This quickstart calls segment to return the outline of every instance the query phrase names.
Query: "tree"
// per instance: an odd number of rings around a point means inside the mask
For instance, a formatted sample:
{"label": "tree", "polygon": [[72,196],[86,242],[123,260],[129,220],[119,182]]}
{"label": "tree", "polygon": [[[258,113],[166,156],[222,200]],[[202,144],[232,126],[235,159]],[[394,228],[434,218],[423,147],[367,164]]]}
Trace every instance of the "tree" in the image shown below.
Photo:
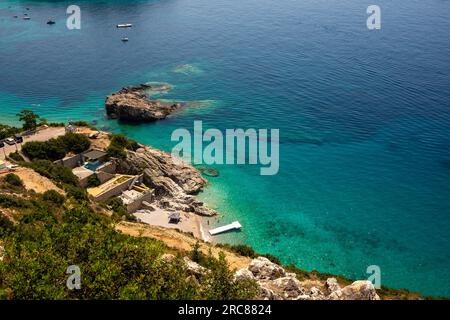
{"label": "tree", "polygon": [[22,110],[21,112],[16,115],[20,118],[18,119],[23,122],[23,129],[25,130],[36,129],[38,118],[39,120],[40,116],[36,114],[31,110]]}

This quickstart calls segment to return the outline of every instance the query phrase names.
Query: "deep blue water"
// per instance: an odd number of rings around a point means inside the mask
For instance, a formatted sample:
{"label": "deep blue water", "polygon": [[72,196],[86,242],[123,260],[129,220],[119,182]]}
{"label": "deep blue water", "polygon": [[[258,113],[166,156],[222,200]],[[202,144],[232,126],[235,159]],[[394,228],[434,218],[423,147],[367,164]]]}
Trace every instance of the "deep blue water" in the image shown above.
{"label": "deep blue water", "polygon": [[[369,32],[366,27],[366,7],[373,3],[357,1],[246,0],[76,1],[82,10],[82,30],[69,31],[65,28],[66,8],[73,1],[4,1],[0,2],[0,122],[15,122],[15,113],[27,106],[52,121],[78,119],[95,120],[112,131],[125,133],[140,141],[168,150],[175,144],[170,141],[170,132],[179,127],[192,128],[194,120],[203,120],[205,128],[280,128],[280,173],[275,176],[260,176],[256,166],[219,166],[220,176],[212,179],[202,198],[223,214],[219,223],[239,220],[244,227],[241,232],[222,236],[221,240],[246,243],[305,269],[341,274],[353,278],[367,278],[366,269],[368,265],[380,265],[383,285],[402,287],[428,294],[450,296],[450,41],[450,1],[377,1],[382,10],[382,30]],[[147,81],[166,82],[175,87],[161,98],[200,102],[198,106],[187,109],[166,120],[152,124],[128,125],[105,119],[103,105],[105,96],[123,86]],[[116,30],[116,23],[134,23],[132,30]],[[27,6],[31,21],[20,19]],[[52,27],[44,23],[52,17],[58,22]],[[131,39],[127,44],[119,41],[124,35]]]}

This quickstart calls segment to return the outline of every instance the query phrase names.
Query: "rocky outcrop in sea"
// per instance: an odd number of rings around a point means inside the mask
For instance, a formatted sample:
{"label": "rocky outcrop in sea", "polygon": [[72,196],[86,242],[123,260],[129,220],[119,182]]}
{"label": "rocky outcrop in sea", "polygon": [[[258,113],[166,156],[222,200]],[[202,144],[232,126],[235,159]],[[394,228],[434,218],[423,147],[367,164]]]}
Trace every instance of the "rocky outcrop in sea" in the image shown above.
{"label": "rocky outcrop in sea", "polygon": [[106,112],[109,117],[132,122],[149,122],[163,119],[183,106],[183,103],[173,102],[168,102],[150,99],[145,93],[145,90],[161,89],[160,87],[154,88],[155,85],[149,84],[143,84],[138,86],[129,86],[123,88],[117,92],[107,96],[105,103]]}

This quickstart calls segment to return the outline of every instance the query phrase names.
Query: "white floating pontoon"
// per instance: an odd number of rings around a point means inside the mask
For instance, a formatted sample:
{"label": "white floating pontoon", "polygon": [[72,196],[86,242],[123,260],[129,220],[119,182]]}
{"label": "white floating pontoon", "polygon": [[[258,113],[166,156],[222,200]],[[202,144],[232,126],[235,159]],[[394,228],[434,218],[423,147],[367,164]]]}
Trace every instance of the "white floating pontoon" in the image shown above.
{"label": "white floating pontoon", "polygon": [[220,227],[210,230],[209,231],[210,235],[215,235],[232,230],[237,230],[241,228],[242,227],[240,223],[237,221],[235,221],[230,224]]}

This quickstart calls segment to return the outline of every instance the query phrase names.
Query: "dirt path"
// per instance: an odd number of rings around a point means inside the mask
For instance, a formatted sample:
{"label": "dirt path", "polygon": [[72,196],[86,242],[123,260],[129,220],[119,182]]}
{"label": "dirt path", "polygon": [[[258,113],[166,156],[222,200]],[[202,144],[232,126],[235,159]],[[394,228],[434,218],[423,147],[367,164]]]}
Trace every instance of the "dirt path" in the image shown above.
{"label": "dirt path", "polygon": [[[139,237],[150,237],[162,241],[170,248],[183,251],[191,251],[193,246],[198,240],[188,235],[181,233],[176,230],[153,226],[129,222],[121,222],[116,225],[116,230],[128,235]],[[208,254],[210,248],[213,256],[218,257],[220,252],[224,252],[228,263],[232,269],[239,269],[247,267],[251,261],[250,258],[241,256],[212,244],[199,241],[200,249],[204,254]]]}
{"label": "dirt path", "polygon": [[[54,190],[61,194],[64,194],[64,191],[57,187],[52,181],[29,168],[19,167],[10,172],[13,173],[20,177],[23,182],[26,189],[29,190],[33,190],[38,193],[42,193],[48,190]],[[8,174],[4,173],[0,175],[0,176]]]}

